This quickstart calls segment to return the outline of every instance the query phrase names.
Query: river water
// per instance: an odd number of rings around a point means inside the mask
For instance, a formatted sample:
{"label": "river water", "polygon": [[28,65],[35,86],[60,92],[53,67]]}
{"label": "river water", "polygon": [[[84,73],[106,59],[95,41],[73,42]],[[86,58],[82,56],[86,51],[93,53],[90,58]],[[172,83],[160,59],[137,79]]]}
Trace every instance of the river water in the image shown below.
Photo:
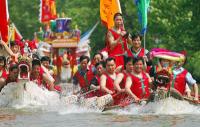
{"label": "river water", "polygon": [[12,84],[3,89],[0,96],[0,127],[85,127],[83,126],[92,127],[102,127],[106,126],[111,127],[111,126],[122,127],[132,127],[130,126],[139,127],[145,126],[150,127],[200,127],[200,106],[192,105],[185,101],[181,101],[170,98],[158,102],[150,103],[146,105],[132,105],[125,109],[119,109],[103,112],[99,110],[94,109],[90,109],[74,104],[66,104],[65,102],[59,94],[42,89],[38,87],[33,83],[28,83],[25,88],[26,89],[23,94],[19,94],[24,86],[20,88],[16,84]]}

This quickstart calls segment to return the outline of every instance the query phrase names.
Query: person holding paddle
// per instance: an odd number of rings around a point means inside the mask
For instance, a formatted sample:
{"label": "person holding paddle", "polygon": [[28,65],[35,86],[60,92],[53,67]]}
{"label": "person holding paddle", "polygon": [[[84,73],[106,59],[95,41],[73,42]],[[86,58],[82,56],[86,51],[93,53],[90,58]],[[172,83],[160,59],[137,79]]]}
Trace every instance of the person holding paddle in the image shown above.
{"label": "person holding paddle", "polygon": [[185,58],[183,61],[177,62],[175,67],[173,71],[173,77],[171,87],[175,89],[183,96],[184,96],[186,92],[186,87],[187,89],[186,85],[188,84],[188,85],[193,87],[194,93],[194,102],[198,102],[199,101],[198,92],[198,85],[196,84],[196,80],[194,79],[193,78],[190,72],[188,72],[185,68],[181,67],[185,64],[186,60],[186,55]]}
{"label": "person holding paddle", "polygon": [[100,85],[100,78],[101,76],[104,72],[104,62],[102,61],[95,64],[96,73],[92,79],[90,83],[90,89],[95,90],[96,89],[95,93],[94,91],[94,96],[98,96],[97,97],[101,96]]}
{"label": "person holding paddle", "polygon": [[143,71],[144,62],[142,57],[138,57],[140,58],[135,58],[133,61],[133,72],[129,75],[131,76],[128,76],[126,80],[125,89],[127,93],[130,97],[134,99],[135,102],[139,102],[143,99],[147,99],[147,101],[150,96],[150,85],[148,84],[152,83],[152,81],[150,77],[147,73]]}
{"label": "person holding paddle", "polygon": [[116,80],[117,74],[115,72],[116,66],[115,59],[113,58],[107,58],[105,62],[106,64],[106,69],[105,73],[101,75],[100,80],[100,88],[103,93],[103,95],[110,94],[114,94],[114,81]]}
{"label": "person holding paddle", "polygon": [[[88,56],[82,55],[79,60],[80,60],[80,66],[78,67],[78,71],[74,74],[73,78],[73,82],[72,80],[74,87],[74,94],[77,94],[79,92],[82,94],[87,92],[91,89],[89,88],[90,86],[90,82],[93,76],[93,74],[89,71],[88,66],[88,64],[90,60]],[[80,87],[80,91],[77,91],[76,93],[75,88],[79,87]],[[89,93],[87,96],[88,97],[90,97]]]}

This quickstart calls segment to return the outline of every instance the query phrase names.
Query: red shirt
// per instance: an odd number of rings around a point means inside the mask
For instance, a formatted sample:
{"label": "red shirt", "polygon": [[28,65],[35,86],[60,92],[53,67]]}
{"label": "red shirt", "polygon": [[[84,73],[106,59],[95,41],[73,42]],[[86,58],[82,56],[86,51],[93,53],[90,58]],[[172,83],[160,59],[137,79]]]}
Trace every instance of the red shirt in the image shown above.
{"label": "red shirt", "polygon": [[150,92],[149,87],[150,89],[149,84],[149,80],[145,73],[143,71],[142,73],[142,77],[141,79],[135,76],[136,75],[131,75],[132,83],[131,90],[137,97],[141,99],[146,98],[148,98],[150,96]]}
{"label": "red shirt", "polygon": [[3,70],[0,70],[0,78],[2,78],[7,79],[8,75],[6,70],[5,69],[1,69]]}
{"label": "red shirt", "polygon": [[37,86],[41,86],[43,81],[43,77],[44,71],[40,66],[40,71],[38,76],[37,77],[32,74],[31,73],[30,80],[33,81],[37,81],[35,82],[39,85]]}

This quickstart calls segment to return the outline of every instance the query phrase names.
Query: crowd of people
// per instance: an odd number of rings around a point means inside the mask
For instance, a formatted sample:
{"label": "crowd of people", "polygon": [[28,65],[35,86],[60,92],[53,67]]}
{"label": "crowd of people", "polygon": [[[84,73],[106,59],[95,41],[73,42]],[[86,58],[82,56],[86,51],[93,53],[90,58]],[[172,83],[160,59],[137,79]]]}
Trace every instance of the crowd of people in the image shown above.
{"label": "crowd of people", "polygon": [[[193,79],[191,74],[183,67],[186,61],[186,55],[184,61],[173,61],[166,59],[160,58],[156,65],[152,65],[152,60],[149,56],[149,50],[142,48],[141,43],[142,39],[141,35],[137,33],[131,34],[125,31],[124,27],[122,14],[116,13],[114,16],[114,21],[115,25],[113,28],[109,29],[106,35],[106,47],[100,52],[96,52],[91,59],[87,55],[82,55],[79,59],[79,65],[77,71],[70,73],[62,73],[61,80],[73,83],[74,87],[73,94],[82,93],[89,93],[84,97],[89,98],[95,96],[100,97],[110,93],[113,96],[115,104],[119,104],[127,98],[132,98],[136,103],[144,99],[148,99],[153,92],[158,88],[161,88],[167,91],[174,89],[183,96],[191,97],[191,92],[190,88],[192,87],[194,91],[194,100],[198,102],[198,87],[195,79]],[[39,86],[44,87],[52,91],[54,90],[61,91],[60,85],[55,85],[56,75],[54,69],[50,64],[51,58],[48,56],[44,56],[40,58],[36,56],[30,56],[26,54],[26,52],[21,53],[19,49],[19,45],[15,43],[10,43],[10,48],[1,40],[1,48],[4,48],[10,56],[8,59],[0,53],[0,90],[7,84],[11,82],[17,82],[20,76],[22,78],[29,76],[27,75],[23,75],[23,72],[30,72],[30,80],[35,82]],[[71,63],[67,56],[62,64],[67,66]],[[19,66],[22,61],[27,64],[27,68]],[[102,55],[105,50],[108,54],[107,58]],[[78,91],[77,88],[81,88]]]}
{"label": "crowd of people", "polygon": [[130,97],[137,102],[141,101],[143,99],[148,99],[153,92],[154,91],[159,88],[163,89],[166,91],[170,91],[170,89],[173,89],[182,96],[186,96],[191,97],[191,92],[190,88],[193,88],[194,92],[194,100],[198,103],[198,86],[195,79],[193,79],[191,74],[186,69],[182,68],[186,61],[186,53],[181,53],[184,55],[184,59],[180,61],[174,61],[169,59],[159,58],[157,64],[153,65],[152,60],[149,56],[149,51],[141,47],[141,41],[142,37],[138,34],[133,34],[131,35],[124,30],[123,23],[123,19],[121,13],[116,13],[114,17],[115,26],[108,30],[106,38],[106,47],[102,50],[108,52],[108,58],[104,59],[101,53],[96,53],[88,66],[90,58],[86,56],[80,56],[80,66],[78,70],[75,74],[73,78],[73,83],[76,87],[78,84],[84,94],[92,89],[98,89],[87,97],[96,96],[102,96],[108,94],[113,95],[114,101],[115,104],[120,103],[119,100],[123,100],[127,97]]}

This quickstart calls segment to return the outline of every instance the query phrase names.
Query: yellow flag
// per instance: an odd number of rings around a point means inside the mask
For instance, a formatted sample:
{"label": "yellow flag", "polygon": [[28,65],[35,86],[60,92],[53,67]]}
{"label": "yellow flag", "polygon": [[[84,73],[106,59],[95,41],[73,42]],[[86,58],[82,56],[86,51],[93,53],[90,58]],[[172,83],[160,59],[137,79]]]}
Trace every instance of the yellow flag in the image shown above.
{"label": "yellow flag", "polygon": [[119,0],[100,0],[100,16],[102,21],[106,26],[108,29],[112,28],[114,25],[114,19],[113,21],[114,14],[118,12],[121,13],[121,9]]}

